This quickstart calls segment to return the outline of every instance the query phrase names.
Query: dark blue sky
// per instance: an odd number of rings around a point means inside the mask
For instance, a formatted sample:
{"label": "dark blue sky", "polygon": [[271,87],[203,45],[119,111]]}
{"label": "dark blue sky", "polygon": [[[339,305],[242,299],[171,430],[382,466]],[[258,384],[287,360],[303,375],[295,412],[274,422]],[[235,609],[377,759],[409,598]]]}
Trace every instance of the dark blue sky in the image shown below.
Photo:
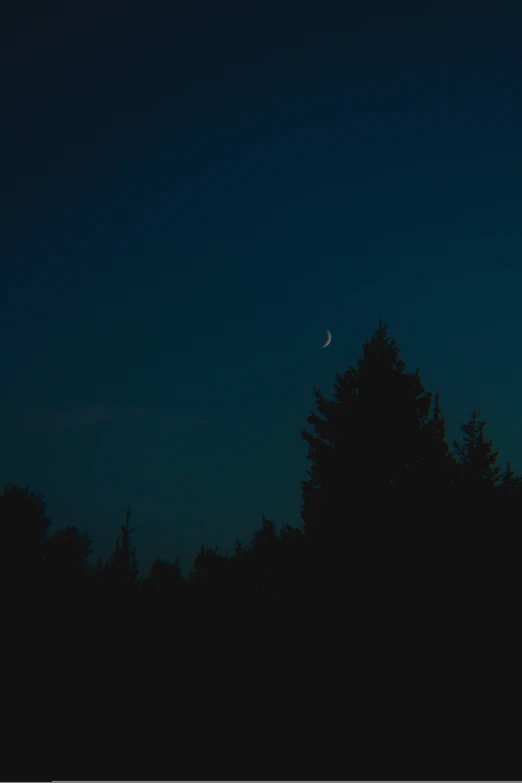
{"label": "dark blue sky", "polygon": [[[313,405],[313,385],[330,395],[335,375],[355,362],[383,316],[410,370],[418,368],[429,391],[438,389],[452,438],[472,407],[480,407],[502,459],[522,472],[522,307],[522,76],[521,11],[513,3],[492,7],[489,16],[457,2],[458,12],[438,4],[380,4],[252,2],[68,4],[55,14],[50,5],[15,7],[1,32],[2,105],[1,154],[2,361],[0,367],[0,478],[44,493],[54,528],[73,523],[90,532],[96,553],[108,556],[130,499],[139,564],[144,575],[155,556],[180,559],[187,569],[201,544],[232,550],[236,536],[247,542],[264,515],[280,523],[299,524],[300,486],[308,462],[300,432]],[[320,351],[327,327],[333,333],[330,347]]]}

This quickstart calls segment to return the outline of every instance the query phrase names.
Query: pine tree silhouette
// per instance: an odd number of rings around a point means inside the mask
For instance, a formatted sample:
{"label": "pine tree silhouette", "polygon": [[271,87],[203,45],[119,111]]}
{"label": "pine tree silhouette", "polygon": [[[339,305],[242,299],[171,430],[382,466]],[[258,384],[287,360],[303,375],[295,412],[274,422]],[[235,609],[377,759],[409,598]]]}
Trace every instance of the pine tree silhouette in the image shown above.
{"label": "pine tree silhouette", "polygon": [[[405,361],[398,358],[399,352],[396,341],[388,338],[387,327],[381,320],[378,329],[370,341],[363,345],[363,356],[358,360],[357,369],[350,367],[342,376],[337,374],[333,400],[327,400],[319,390],[315,388],[316,408],[306,420],[314,427],[315,433],[302,429],[301,435],[308,444],[308,458],[312,463],[308,473],[309,479],[302,484],[302,516],[307,536],[323,538],[342,536],[346,530],[362,526],[367,519],[395,513],[399,496],[398,491],[411,487],[410,475],[424,461],[434,462],[445,458],[444,442],[445,426],[437,408],[434,423],[428,420],[432,395],[426,392],[418,373],[405,373]],[[402,491],[403,505],[407,498]]]}
{"label": "pine tree silhouette", "polygon": [[21,610],[22,601],[26,610],[37,612],[46,599],[45,582],[45,559],[48,527],[52,524],[45,512],[46,504],[42,494],[30,491],[29,486],[19,487],[9,483],[3,489],[0,499],[0,533],[2,549],[1,588],[4,597],[10,596],[10,600],[4,604],[6,609]]}
{"label": "pine tree silhouette", "polygon": [[453,443],[459,468],[459,474],[460,482],[471,489],[477,489],[481,487],[496,487],[500,481],[501,467],[495,466],[501,450],[494,451],[492,440],[486,440],[484,431],[487,421],[479,419],[480,410],[474,409],[470,412],[468,422],[462,424],[460,429],[463,434],[463,444],[454,439]]}
{"label": "pine tree silhouette", "polygon": [[125,517],[124,523],[120,528],[120,533],[117,538],[114,550],[105,565],[102,572],[103,582],[110,594],[120,596],[131,596],[138,588],[138,568],[135,550],[131,545],[130,535],[135,531],[129,527],[131,513],[130,502],[124,511]]}

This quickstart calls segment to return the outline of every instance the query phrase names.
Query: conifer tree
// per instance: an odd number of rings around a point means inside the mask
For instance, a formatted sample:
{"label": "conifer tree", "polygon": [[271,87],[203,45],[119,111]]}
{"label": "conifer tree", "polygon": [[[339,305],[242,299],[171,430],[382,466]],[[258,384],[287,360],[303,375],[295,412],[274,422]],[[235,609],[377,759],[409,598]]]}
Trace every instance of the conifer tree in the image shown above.
{"label": "conifer tree", "polygon": [[473,489],[497,487],[500,481],[501,468],[495,465],[501,450],[494,450],[493,440],[486,440],[484,431],[487,421],[479,419],[480,410],[474,409],[469,414],[468,422],[461,424],[460,428],[463,435],[463,442],[453,441],[456,459],[459,469],[459,480],[462,487]]}
{"label": "conifer tree", "polygon": [[337,374],[333,399],[327,400],[319,390],[315,388],[316,408],[307,419],[316,432],[302,431],[302,437],[309,443],[308,457],[312,464],[302,488],[302,515],[307,535],[328,535],[334,528],[336,536],[354,522],[362,524],[364,518],[383,514],[392,516],[390,503],[398,503],[399,496],[404,499],[404,490],[410,483],[409,474],[426,457],[425,452],[431,450],[432,460],[444,457],[444,425],[438,411],[430,432],[425,430],[433,396],[426,392],[418,373],[405,373],[405,361],[400,359],[396,342],[388,337],[387,327],[381,320],[378,329],[369,342],[363,345],[363,356],[358,360],[357,369],[350,367],[342,376]]}
{"label": "conifer tree", "polygon": [[423,514],[428,517],[440,513],[442,506],[448,502],[450,490],[454,487],[456,479],[456,461],[454,456],[449,450],[449,445],[447,441],[447,428],[440,405],[440,394],[438,390],[435,396],[432,417],[425,422],[421,432],[422,444],[420,456],[410,467],[407,484],[408,490],[416,500],[422,499],[422,506]]}
{"label": "conifer tree", "polygon": [[28,486],[18,487],[9,483],[0,495],[0,550],[1,562],[0,577],[5,586],[9,584],[9,591],[12,595],[14,604],[23,596],[36,604],[45,599],[42,590],[45,575],[45,560],[47,532],[52,520],[45,514],[46,504],[42,494],[31,491]]}
{"label": "conifer tree", "polygon": [[501,486],[505,489],[514,490],[518,491],[522,490],[522,477],[514,472],[512,469],[512,462],[511,459],[508,463],[505,473],[501,477]]}
{"label": "conifer tree", "polygon": [[130,502],[124,512],[125,518],[124,524],[120,528],[120,533],[116,541],[115,547],[103,570],[103,580],[108,589],[119,594],[129,594],[136,590],[138,583],[138,568],[136,560],[135,548],[131,547],[130,535],[135,531],[129,527],[131,511]]}

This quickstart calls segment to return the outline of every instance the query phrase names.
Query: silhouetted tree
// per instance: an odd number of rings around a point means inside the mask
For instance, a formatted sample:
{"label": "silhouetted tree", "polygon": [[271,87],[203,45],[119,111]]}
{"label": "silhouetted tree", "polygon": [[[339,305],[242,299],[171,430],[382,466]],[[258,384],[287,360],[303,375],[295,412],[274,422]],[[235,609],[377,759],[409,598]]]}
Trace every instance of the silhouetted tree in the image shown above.
{"label": "silhouetted tree", "polygon": [[449,450],[449,445],[447,441],[447,426],[440,407],[440,396],[438,391],[434,400],[432,417],[424,422],[421,431],[421,447],[418,459],[411,464],[404,486],[416,499],[422,498],[422,515],[427,516],[435,512],[440,513],[442,504],[448,502],[448,494],[455,484],[457,474],[455,457]]}
{"label": "silhouetted tree", "polygon": [[46,535],[52,520],[45,514],[45,503],[42,495],[29,490],[28,486],[20,488],[8,483],[0,497],[0,526],[1,572],[4,583],[4,592],[8,590],[14,605],[20,599],[31,599],[32,603],[39,604],[45,597],[44,560]]}
{"label": "silhouetted tree", "polygon": [[499,450],[494,450],[493,440],[487,440],[485,436],[486,421],[479,418],[480,411],[474,408],[469,414],[469,420],[465,423],[461,424],[462,442],[453,441],[455,460],[457,468],[456,492],[454,506],[461,519],[472,519],[483,524],[493,511],[493,504],[500,499],[497,490],[501,484],[501,468],[495,465],[499,456]]}
{"label": "silhouetted tree", "polygon": [[193,566],[189,578],[192,583],[202,587],[205,587],[213,582],[217,582],[217,574],[220,567],[219,562],[223,556],[218,554],[218,548],[207,548],[202,545],[194,560]]}
{"label": "silhouetted tree", "polygon": [[[337,376],[331,401],[315,388],[316,408],[307,419],[314,432],[302,431],[311,465],[302,487],[304,531],[284,524],[278,536],[275,523],[265,518],[246,546],[237,540],[232,556],[201,546],[186,581],[178,563],[156,558],[144,583],[140,583],[130,527],[130,503],[110,558],[90,569],[91,540],[72,526],[46,537],[50,522],[41,496],[9,485],[0,497],[0,543],[3,604],[14,606],[29,636],[7,632],[8,645],[38,653],[38,666],[29,665],[17,682],[25,680],[27,670],[50,673],[40,657],[47,644],[59,663],[52,671],[53,700],[60,687],[69,696],[62,711],[73,726],[72,707],[96,687],[107,694],[108,736],[121,715],[134,719],[137,698],[142,697],[146,719],[170,704],[198,729],[194,758],[214,757],[200,737],[201,721],[207,719],[214,737],[219,727],[212,710],[230,704],[246,732],[242,740],[251,758],[259,751],[251,717],[279,706],[275,720],[287,745],[288,704],[301,732],[295,751],[303,754],[302,731],[314,748],[318,728],[310,723],[310,703],[320,718],[329,711],[332,693],[358,716],[373,720],[372,710],[390,707],[389,722],[398,719],[401,704],[416,717],[419,702],[434,703],[445,684],[443,717],[471,664],[480,655],[465,696],[482,700],[487,667],[497,676],[508,650],[517,650],[521,580],[519,563],[522,525],[522,477],[515,474],[510,463],[502,474],[496,463],[498,456],[475,409],[462,427],[463,444],[454,441],[455,453],[450,452],[438,392],[432,402],[417,373],[408,373],[382,321],[356,366]],[[57,629],[48,623],[50,605],[58,609]],[[216,758],[226,746],[226,737],[216,740]],[[43,617],[42,629],[34,632],[36,615]],[[389,754],[397,740],[394,733],[386,748]],[[28,613],[33,600],[38,612]]]}
{"label": "silhouetted tree", "polygon": [[265,518],[263,513],[262,518],[262,527],[255,531],[253,538],[250,544],[250,550],[257,553],[273,552],[274,547],[277,547],[277,536],[275,523]]}
{"label": "silhouetted tree", "polygon": [[474,409],[470,412],[468,422],[462,424],[460,429],[463,434],[463,444],[454,439],[453,443],[459,468],[459,480],[462,485],[472,490],[484,487],[495,487],[499,484],[501,469],[495,465],[501,450],[494,451],[492,440],[486,440],[484,432],[487,421],[479,419],[480,410]]}
{"label": "silhouetted tree", "polygon": [[[0,523],[2,527],[2,539],[5,546],[8,542],[15,545],[19,544],[27,548],[27,554],[34,552],[39,560],[43,552],[43,545],[51,520],[45,513],[46,506],[42,494],[30,491],[28,486],[20,488],[8,483],[0,496]],[[13,559],[17,559],[18,553],[12,552]]]}
{"label": "silhouetted tree", "polygon": [[312,464],[308,471],[309,479],[302,484],[302,514],[306,536],[338,542],[347,530],[361,529],[370,517],[375,519],[382,515],[394,516],[398,509],[407,512],[407,498],[403,492],[411,483],[410,475],[424,460],[431,463],[444,459],[444,424],[437,418],[429,425],[428,417],[432,395],[425,391],[418,373],[405,373],[405,362],[398,358],[399,350],[395,341],[388,338],[387,327],[381,322],[371,341],[363,345],[363,357],[359,359],[357,369],[350,367],[342,376],[337,374],[333,400],[327,400],[319,390],[315,389],[317,412],[313,411],[306,421],[314,427],[315,434],[303,429],[301,435],[309,443],[308,458]]}
{"label": "silhouetted tree", "polygon": [[522,476],[516,474],[512,469],[512,462],[509,460],[506,470],[501,477],[499,486],[503,490],[503,494],[509,498],[520,497],[522,493]]}
{"label": "silhouetted tree", "polygon": [[131,512],[130,503],[124,512],[125,518],[124,524],[120,528],[120,533],[117,538],[114,550],[104,567],[102,573],[103,583],[109,594],[117,597],[130,596],[137,591],[138,584],[138,568],[136,560],[135,548],[132,547],[130,537],[133,531],[129,526]]}

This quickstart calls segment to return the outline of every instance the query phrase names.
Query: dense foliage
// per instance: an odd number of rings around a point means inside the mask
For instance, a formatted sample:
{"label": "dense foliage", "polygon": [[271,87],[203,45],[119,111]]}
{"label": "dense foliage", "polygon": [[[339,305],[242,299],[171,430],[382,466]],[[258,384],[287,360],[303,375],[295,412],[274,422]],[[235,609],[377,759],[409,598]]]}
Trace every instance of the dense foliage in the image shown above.
{"label": "dense foliage", "polygon": [[[92,540],[73,526],[50,533],[43,498],[24,487],[5,486],[0,501],[4,617],[12,616],[11,638],[23,647],[39,622],[49,657],[52,693],[68,714],[80,714],[88,701],[112,738],[115,722],[138,725],[136,746],[124,753],[137,754],[148,726],[155,725],[153,743],[166,731],[161,757],[170,748],[173,780],[181,763],[189,763],[195,777],[209,775],[206,763],[216,763],[229,774],[282,778],[286,774],[276,761],[285,745],[285,764],[295,753],[310,764],[318,760],[319,739],[328,724],[332,743],[336,729],[346,734],[371,719],[383,725],[375,735],[389,754],[397,751],[401,724],[408,733],[409,759],[423,752],[427,711],[441,724],[454,726],[451,705],[457,693],[469,716],[491,707],[491,672],[499,689],[508,687],[519,622],[522,481],[509,464],[503,472],[498,464],[499,452],[485,434],[486,422],[475,408],[461,427],[462,441],[448,445],[439,396],[426,391],[418,372],[409,373],[382,321],[356,366],[337,376],[332,400],[315,390],[316,407],[301,435],[308,445],[310,468],[302,487],[303,530],[265,520],[248,545],[238,542],[232,555],[202,546],[186,579],[177,562],[156,559],[147,577],[139,577],[128,506],[110,558],[91,566]],[[373,730],[359,736],[350,753],[371,754]],[[334,775],[327,766],[321,776]]]}

